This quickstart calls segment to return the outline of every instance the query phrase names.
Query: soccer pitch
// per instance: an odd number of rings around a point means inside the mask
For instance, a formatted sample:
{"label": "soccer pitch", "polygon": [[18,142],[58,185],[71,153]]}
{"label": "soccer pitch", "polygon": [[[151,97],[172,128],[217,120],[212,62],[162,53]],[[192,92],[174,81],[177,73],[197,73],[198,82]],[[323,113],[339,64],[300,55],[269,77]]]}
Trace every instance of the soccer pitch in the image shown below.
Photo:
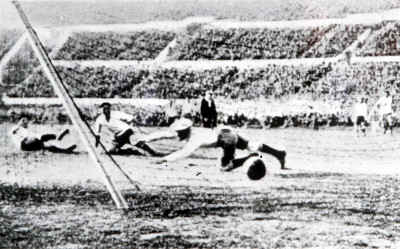
{"label": "soccer pitch", "polygon": [[[47,246],[60,248],[93,247],[260,247],[364,247],[385,246],[396,247],[398,232],[399,188],[397,143],[398,135],[370,135],[360,138],[350,129],[329,129],[317,131],[291,128],[266,130],[254,129],[244,129],[240,132],[251,138],[284,144],[287,150],[287,166],[290,170],[280,171],[278,161],[267,155],[262,155],[268,170],[267,176],[259,181],[250,181],[241,169],[221,173],[216,165],[220,151],[216,149],[199,150],[189,158],[175,163],[155,164],[152,157],[116,156],[117,160],[126,172],[139,182],[142,190],[138,191],[115,170],[109,172],[121,189],[131,209],[127,211],[116,210],[111,198],[102,183],[101,178],[79,142],[78,153],[70,155],[16,152],[7,136],[1,138],[1,148],[0,187],[2,245],[6,247],[40,247]],[[152,145],[160,149],[173,150],[183,146],[182,142],[165,142]],[[69,125],[38,125],[33,128],[39,132],[47,129],[60,130]],[[76,131],[71,127],[71,133],[66,140],[78,142]],[[0,129],[4,135],[11,124],[1,124]],[[206,134],[214,131],[197,128]],[[148,133],[159,128],[147,128]]]}

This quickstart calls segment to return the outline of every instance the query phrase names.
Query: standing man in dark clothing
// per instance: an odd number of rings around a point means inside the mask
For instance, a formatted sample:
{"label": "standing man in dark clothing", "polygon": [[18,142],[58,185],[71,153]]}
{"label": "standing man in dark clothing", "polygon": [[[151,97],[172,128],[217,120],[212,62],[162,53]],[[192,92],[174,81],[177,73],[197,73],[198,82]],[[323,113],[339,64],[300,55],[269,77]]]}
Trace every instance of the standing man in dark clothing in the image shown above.
{"label": "standing man in dark clothing", "polygon": [[213,98],[212,100],[212,95],[211,91],[207,91],[201,103],[201,113],[203,124],[203,126],[207,128],[211,128],[216,127],[217,123],[217,115],[216,108]]}

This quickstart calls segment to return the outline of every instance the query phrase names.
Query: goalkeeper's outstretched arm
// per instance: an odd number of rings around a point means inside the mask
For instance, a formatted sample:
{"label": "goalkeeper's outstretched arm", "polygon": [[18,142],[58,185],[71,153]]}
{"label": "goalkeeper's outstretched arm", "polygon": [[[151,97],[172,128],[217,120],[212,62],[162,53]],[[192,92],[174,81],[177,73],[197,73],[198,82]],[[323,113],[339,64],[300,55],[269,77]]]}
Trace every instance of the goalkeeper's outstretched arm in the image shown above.
{"label": "goalkeeper's outstretched arm", "polygon": [[157,161],[157,163],[168,162],[177,161],[175,160],[182,159],[188,157],[195,151],[199,148],[213,148],[217,147],[217,136],[213,136],[207,137],[199,135],[195,136],[192,136],[187,143],[182,149],[170,154],[169,155],[162,158],[161,160]]}

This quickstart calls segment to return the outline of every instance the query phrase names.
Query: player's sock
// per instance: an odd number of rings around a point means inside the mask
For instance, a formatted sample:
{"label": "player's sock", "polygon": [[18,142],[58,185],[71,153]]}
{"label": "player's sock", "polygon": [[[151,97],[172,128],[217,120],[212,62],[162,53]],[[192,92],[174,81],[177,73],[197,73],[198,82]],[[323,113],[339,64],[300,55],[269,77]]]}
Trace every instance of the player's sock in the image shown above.
{"label": "player's sock", "polygon": [[52,146],[47,147],[47,151],[48,150],[55,153],[71,153],[76,149],[77,145],[75,144],[67,148],[60,148],[52,145]]}
{"label": "player's sock", "polygon": [[262,144],[259,149],[259,151],[272,155],[277,158],[280,162],[281,166],[281,169],[283,169],[285,168],[285,164],[286,152],[284,151],[280,151],[273,148],[265,144]]}
{"label": "player's sock", "polygon": [[66,149],[65,148],[66,153],[72,153],[77,147],[77,145],[75,144],[71,146]]}
{"label": "player's sock", "polygon": [[69,129],[66,129],[58,136],[57,140],[60,140],[58,141],[62,140],[65,135],[69,134]]}
{"label": "player's sock", "polygon": [[284,151],[281,155],[279,160],[281,165],[281,169],[285,169],[286,156],[286,152]]}
{"label": "player's sock", "polygon": [[146,155],[140,151],[133,148],[125,148],[123,149],[119,149],[109,153],[112,153],[110,154],[121,155],[132,155],[141,156]]}
{"label": "player's sock", "polygon": [[221,168],[222,171],[228,171],[228,172],[239,167],[243,166],[243,165],[249,158],[253,157],[257,157],[258,155],[258,153],[251,153],[251,154],[245,157],[241,158],[233,159],[229,164],[224,167]]}

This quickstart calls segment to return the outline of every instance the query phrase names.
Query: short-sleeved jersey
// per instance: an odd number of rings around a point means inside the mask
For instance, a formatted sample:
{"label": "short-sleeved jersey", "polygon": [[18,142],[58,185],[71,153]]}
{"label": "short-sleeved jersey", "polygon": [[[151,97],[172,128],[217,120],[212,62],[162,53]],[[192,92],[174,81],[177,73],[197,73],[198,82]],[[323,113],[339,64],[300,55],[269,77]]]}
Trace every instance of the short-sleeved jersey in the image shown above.
{"label": "short-sleeved jersey", "polygon": [[355,117],[357,117],[362,116],[367,117],[368,113],[368,108],[367,104],[363,103],[359,103],[355,105],[354,110]]}
{"label": "short-sleeved jersey", "polygon": [[392,97],[390,96],[388,97],[381,97],[378,101],[376,105],[380,105],[379,110],[381,115],[390,114],[392,111]]}
{"label": "short-sleeved jersey", "polygon": [[122,131],[124,131],[130,128],[129,122],[133,119],[133,116],[123,112],[117,111],[111,111],[110,114],[110,119],[106,120],[105,114],[101,114],[96,120],[95,127],[95,132],[98,136],[99,135],[101,131],[102,128],[106,129],[113,134],[116,134]]}
{"label": "short-sleeved jersey", "polygon": [[24,127],[17,125],[15,126],[14,126],[10,129],[9,134],[15,146],[19,149],[21,149],[21,143],[24,139],[28,137],[29,135],[28,131]]}

